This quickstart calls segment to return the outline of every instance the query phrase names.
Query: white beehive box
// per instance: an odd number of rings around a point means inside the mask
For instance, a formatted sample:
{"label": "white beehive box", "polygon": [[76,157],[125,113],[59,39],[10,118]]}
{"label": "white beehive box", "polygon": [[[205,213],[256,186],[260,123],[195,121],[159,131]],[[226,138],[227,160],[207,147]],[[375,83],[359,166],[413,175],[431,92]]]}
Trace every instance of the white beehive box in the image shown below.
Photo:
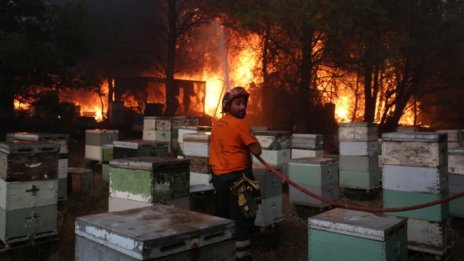
{"label": "white beehive box", "polygon": [[442,194],[448,191],[448,175],[446,166],[439,168],[411,167],[407,166],[383,165],[382,184],[383,189],[407,192],[412,192],[434,194]]}
{"label": "white beehive box", "polygon": [[341,123],[339,126],[339,131],[338,136],[340,142],[354,142],[352,141],[360,142],[373,141],[377,140],[378,136],[378,128],[377,124],[370,123],[366,122],[360,122],[356,123]]}
{"label": "white beehive box", "polygon": [[98,161],[102,161],[102,146],[106,144],[111,144],[115,141],[119,139],[119,130],[99,129],[88,129],[86,131],[85,138],[86,142],[85,149],[85,159]]}
{"label": "white beehive box", "polygon": [[383,165],[400,165],[405,166],[432,167],[443,166],[448,164],[447,157],[447,145],[446,134],[442,134],[433,132],[416,132],[404,133],[395,132],[391,133],[386,133],[382,134],[382,148],[381,161]]}
{"label": "white beehive box", "polygon": [[356,142],[346,141],[341,141],[339,144],[339,153],[340,155],[351,156],[376,156],[378,155],[380,150],[379,148],[379,144],[377,140],[373,141],[365,142],[362,141],[360,142],[354,141]]}
{"label": "white beehive box", "polygon": [[183,152],[185,156],[209,157],[209,152],[210,134],[208,133],[188,133],[183,136],[183,144],[184,142],[183,148]]}
{"label": "white beehive box", "polygon": [[322,150],[323,146],[323,142],[324,136],[321,134],[310,134],[294,133],[292,134],[291,147],[293,149],[303,149],[318,150]]}
{"label": "white beehive box", "polygon": [[254,131],[253,134],[256,138],[260,144],[263,150],[277,150],[290,149],[291,145],[291,139],[290,132],[286,131],[276,131],[270,130],[268,131]]}
{"label": "white beehive box", "polygon": [[261,227],[266,227],[270,225],[278,223],[284,219],[283,214],[283,210],[282,206],[283,198],[282,194],[274,196],[263,199],[260,205],[258,205],[258,210],[256,214],[255,221],[254,225]]}
{"label": "white beehive box", "polygon": [[[156,205],[158,203],[153,203],[134,200],[114,197],[109,196],[108,201],[108,212],[112,212],[121,211],[139,208],[147,207]],[[189,209],[190,205],[190,201],[188,196],[185,197],[174,199],[167,200],[164,205],[172,206],[185,209]]]}
{"label": "white beehive box", "polygon": [[455,129],[453,130],[438,130],[435,132],[442,133],[446,133],[448,136],[448,149],[463,146],[464,139],[463,141],[462,139],[464,134],[464,130]]}
{"label": "white beehive box", "polygon": [[171,142],[172,134],[170,130],[169,131],[159,130],[143,130],[142,139],[144,140],[151,141],[170,142]]}
{"label": "white beehive box", "polygon": [[[269,164],[275,166],[285,164],[289,162],[291,158],[291,150],[289,149],[285,149],[281,150],[262,150],[262,155],[261,153],[260,157]],[[253,157],[253,163],[260,163],[260,161],[255,157]]]}
{"label": "white beehive box", "polygon": [[319,150],[301,149],[291,149],[291,158],[294,159],[310,157],[322,157],[323,155],[323,150]]}
{"label": "white beehive box", "polygon": [[439,256],[443,256],[446,252],[449,246],[450,235],[450,220],[448,219],[442,222],[431,222],[421,219],[407,218],[407,226],[408,248],[412,250],[417,251],[433,254]]}
{"label": "white beehive box", "polygon": [[75,222],[75,232],[76,236],[75,261],[100,260],[213,260],[235,260],[235,242],[233,238],[234,222],[230,220],[203,214],[179,208],[161,205],[156,205],[151,207],[134,209],[127,211],[114,212],[78,217]]}
{"label": "white beehive box", "polygon": [[44,133],[24,132],[17,132],[13,133],[8,133],[7,136],[7,140],[8,142],[17,141],[41,141],[50,142],[56,144],[60,146],[59,152],[57,153],[61,154],[65,154],[69,153],[68,144],[69,139],[69,135],[65,134],[49,133]]}
{"label": "white beehive box", "polygon": [[373,260],[392,261],[400,260],[404,261],[408,260],[407,237],[407,227],[405,219],[389,216],[379,216],[365,212],[336,208],[311,217],[308,220],[309,233],[308,240],[309,245],[308,258],[310,261],[317,260],[331,261],[342,260],[355,261],[362,260]]}
{"label": "white beehive box", "polygon": [[145,116],[144,119],[143,128],[144,130],[163,131],[171,131],[171,118],[167,117],[147,116]]}

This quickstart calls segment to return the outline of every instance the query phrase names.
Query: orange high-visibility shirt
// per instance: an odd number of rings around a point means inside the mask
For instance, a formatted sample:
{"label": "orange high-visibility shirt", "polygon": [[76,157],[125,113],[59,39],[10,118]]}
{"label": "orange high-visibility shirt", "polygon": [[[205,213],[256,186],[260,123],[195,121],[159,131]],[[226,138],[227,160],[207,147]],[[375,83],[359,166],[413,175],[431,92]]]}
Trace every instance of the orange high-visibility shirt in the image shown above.
{"label": "orange high-visibility shirt", "polygon": [[245,120],[237,118],[231,115],[227,114],[225,116],[213,123],[210,140],[209,164],[210,164],[214,174],[219,175],[236,171],[244,170],[251,162],[250,152],[248,151],[247,146],[258,141],[251,133],[251,128]]}

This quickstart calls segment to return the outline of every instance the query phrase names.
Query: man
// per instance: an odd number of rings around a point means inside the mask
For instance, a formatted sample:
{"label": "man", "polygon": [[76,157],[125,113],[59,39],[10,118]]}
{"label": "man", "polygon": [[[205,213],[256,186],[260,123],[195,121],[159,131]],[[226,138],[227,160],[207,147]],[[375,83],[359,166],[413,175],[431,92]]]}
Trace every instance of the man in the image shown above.
{"label": "man", "polygon": [[255,137],[251,135],[251,128],[245,120],[247,106],[249,95],[243,87],[235,87],[226,93],[223,98],[222,105],[222,112],[226,114],[220,119],[213,123],[211,135],[209,162],[212,172],[212,182],[216,192],[216,215],[222,217],[231,219],[235,221],[236,260],[251,260],[251,256],[249,250],[251,246],[251,240],[254,224],[254,218],[247,218],[238,206],[237,197],[232,194],[230,188],[232,184],[243,176],[245,172],[251,170],[251,153],[258,156],[261,154],[261,146]]}

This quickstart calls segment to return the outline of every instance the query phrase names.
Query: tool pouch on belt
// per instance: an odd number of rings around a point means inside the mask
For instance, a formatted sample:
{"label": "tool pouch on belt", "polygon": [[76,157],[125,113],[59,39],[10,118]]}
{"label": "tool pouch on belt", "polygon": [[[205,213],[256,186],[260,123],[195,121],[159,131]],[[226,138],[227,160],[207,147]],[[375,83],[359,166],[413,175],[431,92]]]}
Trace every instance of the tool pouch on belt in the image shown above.
{"label": "tool pouch on belt", "polygon": [[238,205],[246,217],[250,218],[255,216],[258,209],[258,206],[261,202],[261,197],[260,188],[258,182],[254,180],[250,179],[244,175],[239,179],[230,187],[232,194],[236,196],[238,201]]}

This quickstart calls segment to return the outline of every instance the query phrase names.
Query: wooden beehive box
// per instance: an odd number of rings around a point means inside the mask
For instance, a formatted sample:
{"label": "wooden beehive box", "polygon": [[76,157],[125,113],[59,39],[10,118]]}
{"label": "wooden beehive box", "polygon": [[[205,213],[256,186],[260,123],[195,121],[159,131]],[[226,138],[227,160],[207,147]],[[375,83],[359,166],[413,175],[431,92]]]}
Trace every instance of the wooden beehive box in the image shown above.
{"label": "wooden beehive box", "polygon": [[308,236],[308,259],[312,261],[334,261],[338,260],[357,261],[365,261],[378,260],[387,261],[408,260],[407,236],[407,225],[405,219],[389,216],[379,216],[365,212],[336,208],[308,218],[308,225],[309,229]]}
{"label": "wooden beehive box", "polygon": [[381,161],[382,165],[399,165],[406,166],[429,167],[436,167],[443,166],[448,164],[447,151],[447,143],[446,134],[431,132],[411,132],[407,133],[394,132],[382,134],[382,150]]}
{"label": "wooden beehive box", "polygon": [[365,122],[360,122],[356,123],[340,123],[338,137],[340,142],[359,142],[376,141],[378,137],[378,125],[376,124]]}
{"label": "wooden beehive box", "polygon": [[183,139],[183,154],[186,156],[207,157],[209,156],[209,152],[210,134],[208,133],[203,132],[200,132],[196,133],[190,133],[184,134]]}
{"label": "wooden beehive box", "polygon": [[102,161],[103,154],[102,151],[102,146],[106,144],[111,144],[115,141],[119,139],[119,130],[101,129],[87,129],[85,135],[85,159],[98,161]]}
{"label": "wooden beehive box", "polygon": [[8,133],[6,140],[7,142],[18,141],[41,141],[48,142],[56,144],[60,146],[59,153],[61,154],[65,154],[69,153],[68,144],[69,139],[69,135],[65,134],[53,133],[44,133],[24,132],[17,132],[13,133]]}
{"label": "wooden beehive box", "polygon": [[58,157],[59,145],[47,142],[35,141],[15,141],[17,142],[0,143],[0,178],[6,181],[22,181],[48,179],[56,179],[58,176]]}
{"label": "wooden beehive box", "polygon": [[[294,159],[289,162],[288,171],[289,178],[304,188],[316,194],[336,201],[339,197],[339,174],[338,159],[330,158],[318,157],[320,158],[310,158]],[[297,205],[314,206],[325,206],[326,204],[290,186],[289,193],[290,202]]]}
{"label": "wooden beehive box", "polygon": [[110,196],[115,197],[140,201],[147,202],[164,202],[168,200],[185,197],[189,195],[189,160],[171,158],[149,157],[134,157],[136,158],[116,159],[110,160]]}
{"label": "wooden beehive box", "polygon": [[452,148],[448,150],[448,172],[450,173],[464,175],[464,147],[459,147],[457,148]]}
{"label": "wooden beehive box", "polygon": [[123,141],[113,141],[113,158],[116,159],[120,158],[139,157],[145,156],[168,157],[168,145],[166,142],[162,142],[145,140],[125,140]]}
{"label": "wooden beehive box", "polygon": [[322,150],[323,146],[323,142],[324,136],[321,134],[309,134],[297,133],[293,133],[291,139],[291,148],[294,149],[305,149],[318,150]]}
{"label": "wooden beehive box", "polygon": [[291,135],[289,131],[277,131],[271,130],[265,131],[261,131],[255,130],[257,131],[253,131],[253,134],[256,138],[260,144],[263,150],[279,150],[290,149],[291,147]]}
{"label": "wooden beehive box", "polygon": [[141,208],[118,212],[113,212],[87,216],[76,218],[75,225],[76,242],[75,249],[75,261],[94,260],[195,260],[235,260],[235,242],[232,238],[234,233],[234,223],[230,220],[173,207],[158,204],[151,207]]}
{"label": "wooden beehive box", "polygon": [[145,116],[144,119],[143,128],[144,130],[163,131],[171,131],[171,118],[167,117],[147,116]]}

